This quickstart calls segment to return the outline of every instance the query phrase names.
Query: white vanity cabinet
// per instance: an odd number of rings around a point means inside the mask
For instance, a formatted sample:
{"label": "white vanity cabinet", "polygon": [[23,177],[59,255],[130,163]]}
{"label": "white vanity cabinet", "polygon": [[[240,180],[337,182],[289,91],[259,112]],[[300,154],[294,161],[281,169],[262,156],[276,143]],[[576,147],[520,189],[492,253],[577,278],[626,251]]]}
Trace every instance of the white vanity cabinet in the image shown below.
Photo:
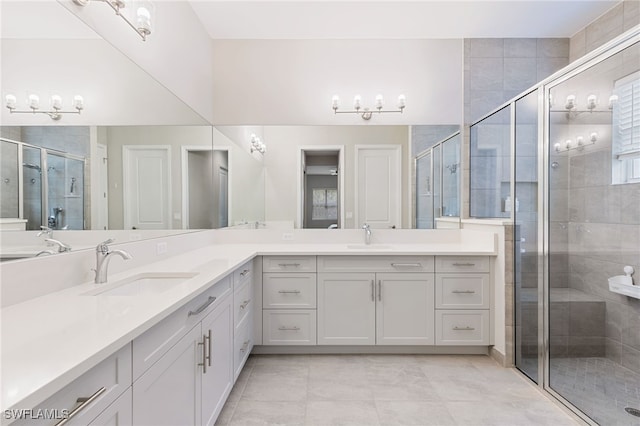
{"label": "white vanity cabinet", "polygon": [[263,261],[262,288],[263,299],[262,303],[263,345],[316,345],[316,256],[264,256]]}
{"label": "white vanity cabinet", "polygon": [[233,364],[234,372],[233,376],[235,382],[248,358],[254,345],[253,331],[255,302],[254,298],[254,265],[253,261],[249,261],[234,272],[233,277],[234,296],[233,297],[234,308],[233,319],[234,326],[233,349]]}
{"label": "white vanity cabinet", "polygon": [[228,276],[200,296],[141,336],[133,341],[133,360],[140,367],[134,370],[133,393],[133,423],[137,425],[213,425],[233,385],[233,366],[232,351],[233,343],[232,276]]}
{"label": "white vanity cabinet", "polygon": [[[131,425],[131,398],[129,393],[131,382],[131,344],[127,345],[78,378],[32,410],[34,414],[38,412],[48,413],[39,418],[24,418],[12,423],[12,425],[50,425],[55,424],[67,417],[66,425],[110,424],[123,425]],[[117,423],[111,423],[115,417]]]}
{"label": "white vanity cabinet", "polygon": [[455,256],[436,256],[436,345],[491,345],[491,301],[492,297],[491,288],[490,259],[486,257],[469,256],[465,257]]}
{"label": "white vanity cabinet", "polygon": [[434,297],[433,256],[356,256],[348,257],[318,256],[318,263],[318,345],[434,345]]}

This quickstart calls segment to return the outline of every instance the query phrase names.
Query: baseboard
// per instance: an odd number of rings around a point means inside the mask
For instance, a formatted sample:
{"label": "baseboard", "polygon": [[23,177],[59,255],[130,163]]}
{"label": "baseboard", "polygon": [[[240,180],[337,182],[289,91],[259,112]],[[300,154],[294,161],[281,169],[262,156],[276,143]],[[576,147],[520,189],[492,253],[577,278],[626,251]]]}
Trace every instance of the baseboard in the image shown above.
{"label": "baseboard", "polygon": [[489,348],[486,346],[332,346],[253,346],[252,354],[264,355],[271,354],[418,354],[449,355],[489,355]]}
{"label": "baseboard", "polygon": [[494,347],[489,348],[489,356],[492,358],[500,365],[507,368],[512,367],[514,367],[513,363],[507,361],[506,355],[497,350],[494,345]]}

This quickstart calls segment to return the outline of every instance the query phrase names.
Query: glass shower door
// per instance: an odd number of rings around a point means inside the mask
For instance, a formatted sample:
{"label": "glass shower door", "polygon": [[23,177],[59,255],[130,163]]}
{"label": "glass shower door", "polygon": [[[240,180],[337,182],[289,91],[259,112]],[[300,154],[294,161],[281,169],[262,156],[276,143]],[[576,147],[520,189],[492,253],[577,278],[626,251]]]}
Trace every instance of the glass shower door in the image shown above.
{"label": "glass shower door", "polygon": [[417,157],[415,161],[415,179],[416,191],[415,195],[416,211],[416,228],[421,229],[429,229],[433,228],[434,218],[433,212],[434,208],[433,191],[432,166],[432,161],[431,150],[423,155]]}
{"label": "glass shower door", "polygon": [[84,229],[84,161],[69,156],[56,153],[47,152],[47,224],[52,229],[71,229],[80,230]]}

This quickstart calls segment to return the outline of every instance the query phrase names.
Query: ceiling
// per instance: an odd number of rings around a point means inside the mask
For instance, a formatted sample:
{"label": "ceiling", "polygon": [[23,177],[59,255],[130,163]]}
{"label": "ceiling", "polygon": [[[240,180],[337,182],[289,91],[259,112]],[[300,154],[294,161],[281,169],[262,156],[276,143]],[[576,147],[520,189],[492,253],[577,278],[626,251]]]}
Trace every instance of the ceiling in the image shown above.
{"label": "ceiling", "polygon": [[349,0],[345,1],[325,0],[252,1],[240,0],[189,0],[196,14],[211,37],[215,39],[429,39],[458,38],[531,38],[570,37],[617,4],[620,0],[501,0],[451,0],[429,1],[419,0],[409,1]]}

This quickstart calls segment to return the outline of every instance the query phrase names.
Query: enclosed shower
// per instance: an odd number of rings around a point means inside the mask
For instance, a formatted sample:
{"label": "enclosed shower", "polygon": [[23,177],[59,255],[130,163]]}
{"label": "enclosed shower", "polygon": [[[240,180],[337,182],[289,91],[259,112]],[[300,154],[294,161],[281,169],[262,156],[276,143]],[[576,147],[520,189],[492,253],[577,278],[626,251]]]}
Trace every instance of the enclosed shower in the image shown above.
{"label": "enclosed shower", "polygon": [[85,158],[80,156],[4,138],[0,138],[2,157],[2,190],[0,194],[2,201],[2,218],[25,219],[25,230],[39,230],[43,225],[52,229],[84,229],[84,202]]}
{"label": "enclosed shower", "polygon": [[[472,125],[470,131],[470,214],[479,218],[509,218],[513,226],[513,312],[515,365],[525,375],[590,423],[605,425],[640,425],[640,31],[636,28],[567,67]],[[623,281],[629,283],[625,289],[615,284]]]}

